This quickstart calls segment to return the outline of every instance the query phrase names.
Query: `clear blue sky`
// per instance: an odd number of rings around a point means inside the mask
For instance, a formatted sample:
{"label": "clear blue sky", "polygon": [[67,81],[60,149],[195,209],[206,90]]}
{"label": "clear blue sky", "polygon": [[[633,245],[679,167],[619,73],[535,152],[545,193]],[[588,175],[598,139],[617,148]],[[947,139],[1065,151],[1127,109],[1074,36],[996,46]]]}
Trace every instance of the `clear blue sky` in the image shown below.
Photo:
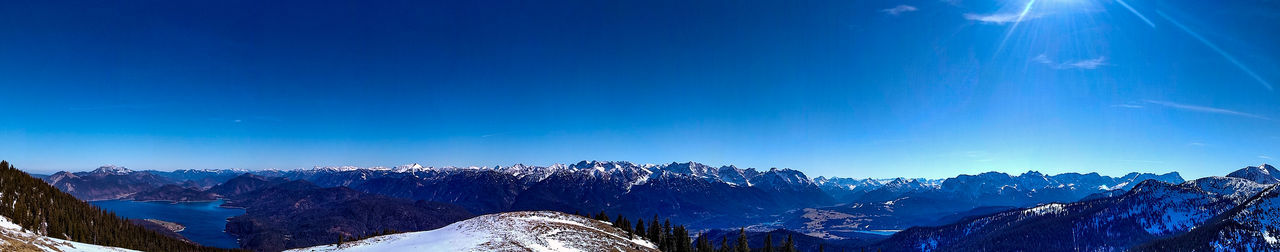
{"label": "clear blue sky", "polygon": [[86,170],[108,163],[137,169],[264,168],[292,169],[323,165],[389,166],[414,162],[435,166],[548,164],[581,160],[624,160],[649,164],[692,160],[714,165],[796,168],[813,176],[892,177],[942,177],[987,171],[1098,172],[1114,176],[1131,171],[1158,172],[1178,171],[1189,177],[1215,175],[1280,157],[1280,68],[1280,2],[1266,1],[1037,0],[1028,7],[1028,1],[584,1],[301,1],[292,3],[255,1],[7,1],[0,12],[0,156],[29,171]]}

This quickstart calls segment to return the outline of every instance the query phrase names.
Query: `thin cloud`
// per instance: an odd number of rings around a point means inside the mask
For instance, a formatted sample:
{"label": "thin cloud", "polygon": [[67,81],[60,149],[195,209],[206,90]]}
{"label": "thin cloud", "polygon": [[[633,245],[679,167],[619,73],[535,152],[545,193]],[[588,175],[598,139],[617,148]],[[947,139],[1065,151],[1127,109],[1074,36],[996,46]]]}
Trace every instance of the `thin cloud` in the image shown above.
{"label": "thin cloud", "polygon": [[902,13],[917,11],[919,9],[915,7],[910,5],[899,5],[892,8],[884,9],[883,9],[879,11],[882,12],[887,13],[887,14],[896,16]]}
{"label": "thin cloud", "polygon": [[1085,69],[1095,69],[1100,66],[1107,65],[1105,57],[1099,57],[1099,58],[1083,60],[1073,62],[1065,63],[1060,67],[1066,68]]}
{"label": "thin cloud", "polygon": [[[1001,25],[1018,21],[1019,21],[1019,13],[1003,13],[985,14],[965,13],[964,18],[968,20],[977,21],[988,24],[994,24]],[[1039,17],[1039,15],[1027,15],[1021,18],[1023,21]]]}
{"label": "thin cloud", "polygon": [[1045,64],[1056,64],[1044,54],[1041,54],[1031,59],[1033,60],[1032,61]]}
{"label": "thin cloud", "polygon": [[1188,111],[1219,114],[1236,116],[1267,120],[1272,120],[1272,119],[1264,116],[1248,113],[1225,109],[1193,105],[1183,104],[1165,101],[1151,100],[1144,100],[1145,103],[1153,104],[1175,109]]}
{"label": "thin cloud", "polygon": [[1116,105],[1111,105],[1111,107],[1125,108],[1132,109],[1139,109],[1144,108],[1144,106],[1135,104],[1114,104]]}
{"label": "thin cloud", "polygon": [[1058,62],[1054,61],[1044,54],[1041,54],[1031,59],[1031,61],[1047,65],[1055,69],[1096,69],[1102,66],[1108,65],[1107,60],[1105,56],[1101,56],[1097,58],[1072,61]]}
{"label": "thin cloud", "polygon": [[1190,142],[1192,143],[1188,143],[1187,146],[1198,147],[1202,147],[1206,146],[1206,144],[1199,142]]}
{"label": "thin cloud", "polygon": [[1259,157],[1257,158],[1268,159],[1273,159],[1272,157],[1265,155],[1260,155],[1256,157]]}

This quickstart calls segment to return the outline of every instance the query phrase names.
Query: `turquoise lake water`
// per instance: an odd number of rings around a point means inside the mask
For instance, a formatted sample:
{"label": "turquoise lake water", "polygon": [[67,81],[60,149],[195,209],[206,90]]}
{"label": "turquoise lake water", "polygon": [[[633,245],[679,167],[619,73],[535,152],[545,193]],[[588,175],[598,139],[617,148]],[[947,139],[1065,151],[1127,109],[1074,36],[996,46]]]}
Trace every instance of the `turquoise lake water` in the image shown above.
{"label": "turquoise lake water", "polygon": [[218,206],[224,202],[221,200],[206,202],[170,203],[166,202],[143,202],[124,200],[109,200],[88,202],[103,209],[115,212],[119,216],[132,219],[155,219],[177,223],[187,227],[180,234],[192,241],[203,245],[224,248],[238,248],[237,240],[232,236],[224,232],[227,218],[244,214],[244,209],[223,208]]}

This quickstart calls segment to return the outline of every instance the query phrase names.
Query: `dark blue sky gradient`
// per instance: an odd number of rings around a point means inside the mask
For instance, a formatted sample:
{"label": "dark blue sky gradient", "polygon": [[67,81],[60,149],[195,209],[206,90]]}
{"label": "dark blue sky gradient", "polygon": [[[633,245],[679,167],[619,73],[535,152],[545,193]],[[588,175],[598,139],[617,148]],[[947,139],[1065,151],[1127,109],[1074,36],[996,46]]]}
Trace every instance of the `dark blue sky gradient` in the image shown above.
{"label": "dark blue sky gradient", "polygon": [[[0,13],[0,142],[0,155],[29,171],[85,170],[109,163],[137,169],[262,168],[292,169],[323,165],[389,166],[414,162],[437,166],[548,164],[581,160],[626,160],[648,164],[691,160],[716,165],[796,168],[812,174],[863,177],[915,176],[940,177],[987,171],[1098,172],[1117,175],[1128,171],[1182,172],[1189,177],[1214,175],[1280,157],[1280,98],[1241,69],[1245,67],[1270,83],[1280,80],[1280,4],[1266,1],[1129,1],[1154,27],[1116,2],[1099,0],[1040,0],[1017,26],[999,19],[1024,8],[1025,1],[472,1],[276,2],[246,1],[8,2]],[[1243,64],[1238,66],[1190,33],[1195,32]],[[917,10],[893,14],[882,10],[906,4]]]}

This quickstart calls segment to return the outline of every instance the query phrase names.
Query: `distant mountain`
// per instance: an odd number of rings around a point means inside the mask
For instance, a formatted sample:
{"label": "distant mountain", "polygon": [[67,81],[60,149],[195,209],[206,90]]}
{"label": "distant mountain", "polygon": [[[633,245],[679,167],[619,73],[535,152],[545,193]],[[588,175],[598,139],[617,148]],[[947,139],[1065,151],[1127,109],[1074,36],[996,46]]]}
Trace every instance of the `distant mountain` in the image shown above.
{"label": "distant mountain", "polygon": [[882,187],[884,183],[878,180],[869,178],[865,179],[846,178],[834,177],[827,177],[819,176],[813,180],[822,190],[830,195],[837,200],[846,202],[851,201],[853,196]]}
{"label": "distant mountain", "polygon": [[627,233],[607,223],[579,216],[549,211],[513,212],[479,216],[434,230],[379,236],[338,245],[327,245],[291,250],[289,251],[629,251],[658,251],[653,244],[639,237],[629,237]]}
{"label": "distant mountain", "polygon": [[136,193],[156,188],[166,184],[171,184],[175,181],[146,172],[137,172],[121,167],[108,165],[100,167],[94,171],[70,173],[65,171],[56,173],[44,179],[49,184],[82,200],[90,201],[95,200],[104,200],[126,198]]}
{"label": "distant mountain", "polygon": [[423,201],[413,201],[363,193],[344,187],[323,188],[302,180],[278,184],[262,189],[240,194],[228,200],[224,206],[246,208],[246,214],[230,218],[226,230],[237,237],[242,248],[260,251],[277,251],[290,248],[304,247],[337,242],[341,238],[360,237],[389,230],[404,231],[414,231],[434,229],[473,216],[462,208],[452,204]]}
{"label": "distant mountain", "polygon": [[239,175],[252,172],[244,169],[182,169],[173,171],[162,171],[146,170],[146,172],[180,183],[188,187],[196,187],[201,190],[220,184]]}
{"label": "distant mountain", "polygon": [[209,201],[217,199],[217,195],[191,188],[171,184],[148,190],[136,193],[131,198],[138,201],[159,201],[180,202],[203,201]]}
{"label": "distant mountain", "polygon": [[220,197],[229,198],[236,198],[243,194],[271,187],[272,186],[288,182],[288,180],[281,178],[271,178],[245,173],[236,177],[229,179],[222,183],[205,190],[206,193],[210,193]]}
{"label": "distant mountain", "polygon": [[1180,235],[1207,222],[1212,218],[1248,200],[1250,196],[1262,191],[1266,186],[1238,178],[1210,177],[1178,184],[1173,184],[1152,180],[1137,183],[1132,189],[1122,195],[1072,203],[1051,203],[1029,208],[1002,212],[936,227],[915,227],[900,232],[869,249],[941,251],[967,250],[1012,251],[1044,250],[1048,251],[1081,250],[1089,251],[1124,250],[1160,238]]}
{"label": "distant mountain", "polygon": [[898,178],[876,186],[868,180],[852,180],[837,178],[823,178],[826,183],[856,183],[864,186],[822,187],[829,192],[845,193],[849,203],[837,206],[808,208],[791,213],[791,217],[784,222],[785,227],[818,237],[831,238],[867,230],[898,230],[914,226],[941,225],[973,215],[990,213],[997,210],[1026,207],[1049,202],[1073,202],[1096,194],[1128,189],[1142,180],[1151,179],[1172,183],[1184,182],[1178,173],[1169,173],[1161,175],[1146,173],[1132,173],[1119,177],[1102,176],[1096,173],[1083,174],[1069,173],[1049,176],[1038,172],[1030,171],[1017,176],[996,172],[989,172],[976,175],[963,175],[938,181]]}
{"label": "distant mountain", "polygon": [[323,181],[315,183],[324,186],[348,185],[357,190],[387,196],[459,204],[476,213],[528,210],[551,210],[567,212],[592,212],[605,210],[631,216],[663,215],[697,228],[723,227],[731,221],[735,227],[746,218],[761,218],[799,207],[831,204],[835,201],[801,172],[788,169],[773,169],[762,171],[725,166],[716,168],[692,162],[657,165],[639,165],[627,162],[582,161],[569,165],[537,166],[515,165],[507,167],[435,168],[412,165],[388,169],[315,169],[304,172],[287,171],[284,177]]}
{"label": "distant mountain", "polygon": [[1241,178],[1264,184],[1271,184],[1280,182],[1280,171],[1268,164],[1263,164],[1259,166],[1250,166],[1233,172],[1227,175],[1229,177]]}

